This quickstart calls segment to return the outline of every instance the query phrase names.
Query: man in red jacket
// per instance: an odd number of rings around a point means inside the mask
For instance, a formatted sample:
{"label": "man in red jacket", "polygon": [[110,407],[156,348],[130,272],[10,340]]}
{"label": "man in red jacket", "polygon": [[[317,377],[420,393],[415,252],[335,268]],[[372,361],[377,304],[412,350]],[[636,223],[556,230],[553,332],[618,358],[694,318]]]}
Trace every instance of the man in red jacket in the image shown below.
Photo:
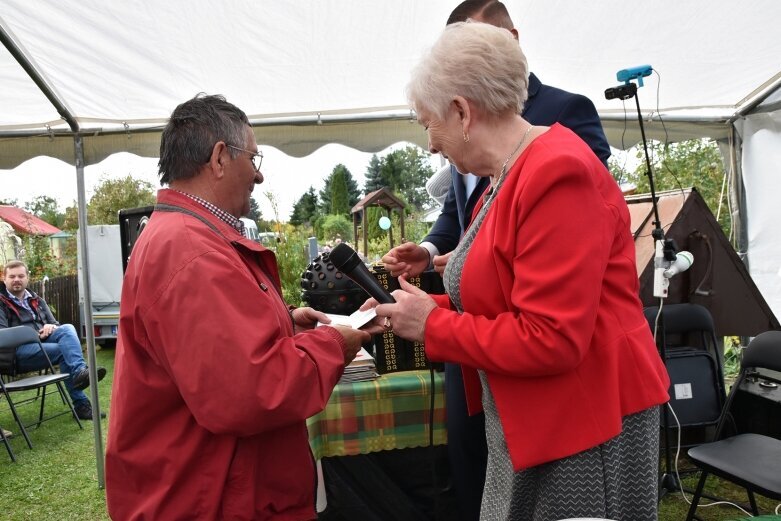
{"label": "man in red jacket", "polygon": [[171,187],[159,191],[154,213],[134,247],[124,280],[106,461],[108,512],[114,520],[154,519],[267,520],[295,521],[315,519],[315,466],[309,447],[305,419],[323,409],[344,368],[371,334],[341,326],[313,328],[317,322],[329,322],[325,315],[309,308],[289,309],[283,300],[274,252],[242,236],[240,217],[249,213],[251,192],[263,179],[260,170],[262,157],[245,113],[221,97],[201,95],[176,107],[162,134],[159,167],[161,182]]}

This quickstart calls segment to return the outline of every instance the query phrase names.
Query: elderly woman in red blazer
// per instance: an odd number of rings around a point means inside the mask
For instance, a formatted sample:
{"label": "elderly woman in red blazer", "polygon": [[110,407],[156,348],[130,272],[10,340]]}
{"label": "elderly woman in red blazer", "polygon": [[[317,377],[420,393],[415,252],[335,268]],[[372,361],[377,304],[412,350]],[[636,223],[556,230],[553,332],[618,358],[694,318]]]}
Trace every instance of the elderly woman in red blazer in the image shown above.
{"label": "elderly woman in red blazer", "polygon": [[572,517],[601,517],[625,521],[656,519],[659,406],[667,401],[668,378],[641,310],[629,212],[619,187],[589,147],[571,131],[557,124],[550,127],[533,126],[519,116],[525,101],[528,75],[525,57],[510,32],[485,24],[468,22],[449,26],[415,69],[407,90],[410,103],[428,134],[430,152],[442,154],[461,171],[490,177],[492,182],[444,273],[447,295],[429,296],[406,282],[394,294],[397,304],[378,305],[376,311],[400,337],[423,342],[430,360],[461,363],[470,411],[485,410],[489,456],[481,519],[554,520]]}

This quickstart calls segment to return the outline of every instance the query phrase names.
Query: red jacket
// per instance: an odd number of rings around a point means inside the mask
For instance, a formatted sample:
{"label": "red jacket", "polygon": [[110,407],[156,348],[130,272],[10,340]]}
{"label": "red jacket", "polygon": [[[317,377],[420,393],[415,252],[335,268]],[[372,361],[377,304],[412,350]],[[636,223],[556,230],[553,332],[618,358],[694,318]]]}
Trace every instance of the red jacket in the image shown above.
{"label": "red jacket", "polygon": [[[460,287],[464,314],[436,308],[426,321],[425,349],[429,358],[462,363],[468,404],[472,412],[480,408],[480,384],[475,367],[485,370],[516,471],[572,455],[604,442],[620,433],[622,417],[667,401],[668,378],[642,311],[628,208],[617,185],[590,149],[573,132],[556,125],[532,142],[513,165],[486,216],[465,261]],[[438,305],[448,307],[447,296],[438,297]]]}
{"label": "red jacket", "polygon": [[186,196],[170,190],[160,190],[157,203],[171,204],[199,215],[210,224],[185,213],[156,210],[134,248],[123,285],[106,458],[107,506],[113,520],[302,520],[315,518],[315,471],[304,420],[323,409],[343,369],[342,338],[333,328],[323,327],[294,335],[291,318],[281,297],[274,253],[243,237]]}

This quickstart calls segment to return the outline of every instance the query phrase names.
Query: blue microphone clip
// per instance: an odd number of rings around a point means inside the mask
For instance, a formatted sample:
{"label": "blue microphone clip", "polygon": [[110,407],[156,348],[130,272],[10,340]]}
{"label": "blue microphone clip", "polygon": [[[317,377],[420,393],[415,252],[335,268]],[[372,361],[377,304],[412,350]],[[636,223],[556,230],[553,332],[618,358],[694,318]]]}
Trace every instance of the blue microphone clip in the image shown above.
{"label": "blue microphone clip", "polygon": [[644,84],[642,78],[650,75],[653,69],[650,65],[642,65],[621,70],[617,72],[617,80],[626,84],[630,83],[631,80],[636,79],[638,80],[638,84],[641,88]]}

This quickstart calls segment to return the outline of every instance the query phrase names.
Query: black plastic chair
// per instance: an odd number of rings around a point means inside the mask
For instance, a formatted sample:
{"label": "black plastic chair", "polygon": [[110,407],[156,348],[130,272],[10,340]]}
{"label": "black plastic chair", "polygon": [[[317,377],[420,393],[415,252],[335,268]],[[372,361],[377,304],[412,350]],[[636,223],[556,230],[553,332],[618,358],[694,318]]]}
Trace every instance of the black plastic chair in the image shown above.
{"label": "black plastic chair", "polygon": [[[662,314],[657,332],[657,343],[671,379],[670,402],[682,427],[689,427],[714,425],[718,423],[726,398],[723,375],[722,358],[715,334],[715,328],[711,314],[706,308],[697,304],[681,303],[666,305],[662,308]],[[653,332],[659,307],[646,307],[643,312]],[[676,384],[688,386],[688,392],[679,397],[680,390],[676,388]],[[666,427],[675,427],[674,421],[669,419]]]}
{"label": "black plastic chair", "polygon": [[[42,422],[64,414],[71,414],[79,428],[83,428],[64,387],[63,382],[70,377],[69,373],[55,373],[51,361],[43,348],[38,334],[33,328],[25,326],[17,326],[9,328],[0,329],[0,388],[8,403],[13,416],[31,450],[33,447],[26,428],[34,425],[39,426]],[[42,374],[13,379],[5,378],[16,376],[16,369],[15,352],[18,346],[37,343],[47,362]],[[41,404],[37,422],[33,422],[27,425],[19,417],[15,403],[12,398],[12,393],[31,390],[41,390],[40,396]],[[63,402],[68,406],[68,410],[44,418],[44,412],[46,389],[48,385],[56,385]]]}
{"label": "black plastic chair", "polygon": [[[747,490],[752,513],[758,515],[754,492],[775,500],[781,500],[781,440],[754,433],[743,433],[728,437],[723,437],[725,426],[732,418],[731,405],[740,386],[747,378],[756,378],[758,368],[781,372],[781,331],[769,331],[761,334],[752,340],[743,353],[739,376],[732,388],[719,421],[714,442],[701,445],[688,450],[689,459],[702,471],[687,517],[687,521],[694,519],[697,507],[708,475],[712,474],[743,487]],[[781,382],[774,382],[764,375],[768,385],[777,385]]]}

